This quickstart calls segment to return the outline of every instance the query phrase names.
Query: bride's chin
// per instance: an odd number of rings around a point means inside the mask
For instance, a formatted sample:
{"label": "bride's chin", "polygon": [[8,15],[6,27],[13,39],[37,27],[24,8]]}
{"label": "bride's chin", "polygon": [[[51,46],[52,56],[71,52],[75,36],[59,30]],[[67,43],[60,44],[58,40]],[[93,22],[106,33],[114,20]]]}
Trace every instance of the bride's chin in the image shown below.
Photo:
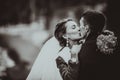
{"label": "bride's chin", "polygon": [[81,40],[83,38],[79,38],[74,40],[72,40],[76,42]]}

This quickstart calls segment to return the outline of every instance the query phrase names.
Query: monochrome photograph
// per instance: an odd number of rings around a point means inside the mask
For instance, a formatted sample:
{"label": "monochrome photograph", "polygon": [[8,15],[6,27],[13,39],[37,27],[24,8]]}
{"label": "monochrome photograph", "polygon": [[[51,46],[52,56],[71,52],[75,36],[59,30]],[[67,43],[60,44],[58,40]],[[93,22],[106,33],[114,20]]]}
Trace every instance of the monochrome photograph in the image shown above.
{"label": "monochrome photograph", "polygon": [[120,22],[120,11],[119,9],[120,5],[119,0],[0,0],[0,80],[120,80]]}

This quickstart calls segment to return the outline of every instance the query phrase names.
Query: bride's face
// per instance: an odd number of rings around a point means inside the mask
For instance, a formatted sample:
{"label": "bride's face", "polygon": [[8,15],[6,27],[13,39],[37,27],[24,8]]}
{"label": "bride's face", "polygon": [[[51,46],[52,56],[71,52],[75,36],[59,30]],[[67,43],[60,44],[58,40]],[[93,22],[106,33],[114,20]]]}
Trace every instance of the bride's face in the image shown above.
{"label": "bride's face", "polygon": [[72,40],[77,40],[81,38],[80,29],[80,28],[77,24],[77,23],[73,21],[69,21],[65,24],[66,30],[66,34],[65,34],[67,38],[71,39]]}

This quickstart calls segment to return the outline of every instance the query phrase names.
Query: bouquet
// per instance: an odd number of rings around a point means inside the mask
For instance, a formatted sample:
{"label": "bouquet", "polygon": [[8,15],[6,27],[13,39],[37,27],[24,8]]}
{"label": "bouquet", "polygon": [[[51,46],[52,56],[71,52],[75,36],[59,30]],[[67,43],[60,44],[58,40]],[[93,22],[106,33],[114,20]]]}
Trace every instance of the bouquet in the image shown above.
{"label": "bouquet", "polygon": [[97,43],[96,41],[97,46],[100,51],[101,52],[105,54],[112,54],[115,49],[115,48],[117,44],[117,38],[112,31],[106,30],[105,30],[101,33],[103,34],[100,34],[97,38]]}

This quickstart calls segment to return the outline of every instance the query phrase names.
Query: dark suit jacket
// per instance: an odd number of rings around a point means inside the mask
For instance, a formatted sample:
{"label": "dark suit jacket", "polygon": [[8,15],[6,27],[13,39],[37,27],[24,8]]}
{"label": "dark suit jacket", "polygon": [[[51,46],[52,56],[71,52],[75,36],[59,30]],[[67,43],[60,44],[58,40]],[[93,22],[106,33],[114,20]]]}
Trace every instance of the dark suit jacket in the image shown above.
{"label": "dark suit jacket", "polygon": [[120,59],[119,52],[118,50],[114,51],[114,54],[110,55],[106,55],[100,52],[97,47],[96,42],[96,40],[97,36],[89,36],[86,40],[81,49],[81,50],[78,55],[79,57],[80,64],[79,71],[79,80],[120,80],[119,73],[120,75]]}
{"label": "dark suit jacket", "polygon": [[63,80],[120,80],[120,49],[118,46],[117,49],[112,53],[114,54],[109,55],[105,55],[105,54],[100,52],[97,47],[96,42],[97,35],[93,36],[95,35],[89,35],[84,44],[83,44],[81,49],[78,55],[79,59],[79,64],[77,65],[72,65],[75,67],[71,67],[70,64],[66,64],[63,60],[58,60],[57,63],[61,62],[60,64],[56,64],[59,66],[61,67],[58,67],[63,78]]}
{"label": "dark suit jacket", "polygon": [[79,70],[80,74],[79,73],[80,77],[79,75],[80,80],[96,80],[95,77],[96,77],[96,73],[97,67],[96,68],[97,60],[97,49],[96,42],[96,38],[89,38],[91,39],[88,38],[82,46],[82,47],[78,55],[79,60],[80,64],[80,66]]}

